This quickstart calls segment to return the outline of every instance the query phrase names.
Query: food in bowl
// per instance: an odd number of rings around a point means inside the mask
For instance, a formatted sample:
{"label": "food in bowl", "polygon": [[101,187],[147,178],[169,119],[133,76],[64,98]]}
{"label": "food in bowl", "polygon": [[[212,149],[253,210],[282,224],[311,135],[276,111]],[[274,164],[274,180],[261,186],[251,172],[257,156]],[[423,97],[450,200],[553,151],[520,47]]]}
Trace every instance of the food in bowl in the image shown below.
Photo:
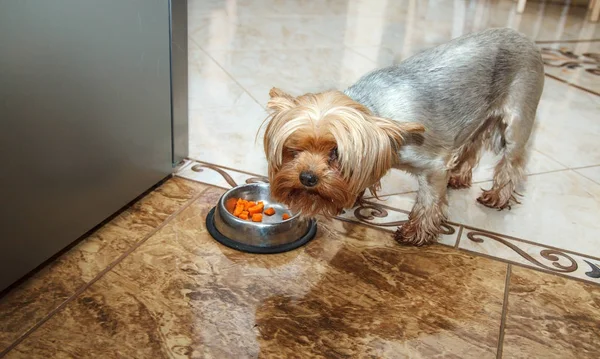
{"label": "food in bowl", "polygon": [[[249,220],[253,222],[262,222],[263,218],[263,214],[269,216],[274,216],[277,212],[274,208],[270,207],[265,209],[264,202],[260,201],[256,202],[238,198],[232,213],[236,217],[245,220]],[[285,211],[282,215],[282,219],[285,220],[291,218],[290,214]]]}
{"label": "food in bowl", "polygon": [[262,212],[266,215],[271,216],[275,214],[277,212],[272,208],[268,208]]}

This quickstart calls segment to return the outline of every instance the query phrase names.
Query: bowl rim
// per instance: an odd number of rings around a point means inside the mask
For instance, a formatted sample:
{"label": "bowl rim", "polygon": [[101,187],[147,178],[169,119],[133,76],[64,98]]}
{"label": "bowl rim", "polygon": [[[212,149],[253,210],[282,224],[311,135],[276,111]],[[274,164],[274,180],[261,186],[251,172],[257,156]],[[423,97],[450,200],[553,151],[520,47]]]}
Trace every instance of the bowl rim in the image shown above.
{"label": "bowl rim", "polygon": [[219,231],[215,224],[217,208],[213,207],[209,212],[206,218],[206,227],[211,236],[218,242],[226,246],[242,252],[257,254],[275,254],[282,253],[294,250],[303,246],[315,239],[317,232],[317,221],[314,219],[309,219],[308,222],[309,226],[305,234],[297,240],[270,247],[271,246],[259,246],[242,242],[234,239],[229,238],[219,232]]}
{"label": "bowl rim", "polygon": [[[270,186],[269,183],[263,182],[258,183],[246,183],[232,188],[226,191],[220,198],[218,204],[218,209],[222,216],[227,216],[228,220],[232,220],[236,223],[240,224],[249,225],[265,228],[274,227],[289,223],[300,218],[300,213],[296,213],[289,218],[280,222],[272,223],[254,222],[241,219],[235,216],[226,209],[225,204],[225,199],[229,197],[231,193],[242,188],[251,187],[265,187],[269,190]],[[221,213],[225,212],[226,214]]]}

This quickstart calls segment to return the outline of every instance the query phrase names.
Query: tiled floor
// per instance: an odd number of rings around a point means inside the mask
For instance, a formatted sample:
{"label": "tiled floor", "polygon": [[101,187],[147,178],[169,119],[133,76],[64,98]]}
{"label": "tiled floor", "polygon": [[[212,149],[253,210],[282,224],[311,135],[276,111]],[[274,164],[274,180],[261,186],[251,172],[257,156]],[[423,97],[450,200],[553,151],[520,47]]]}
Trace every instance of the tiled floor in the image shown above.
{"label": "tiled floor", "polygon": [[[338,358],[427,358],[436,357],[469,358],[523,357],[594,358],[600,355],[600,286],[526,268],[451,247],[467,240],[472,229],[451,224],[442,244],[421,248],[399,246],[386,231],[366,225],[320,218],[317,238],[298,250],[276,255],[254,255],[241,253],[216,243],[207,232],[203,220],[225,189],[175,178],[68,252],[58,262],[0,300],[2,339],[0,357],[13,358]],[[70,268],[55,269],[69,262]]]}
{"label": "tiled floor", "polygon": [[[593,265],[600,265],[600,223],[597,219],[600,214],[600,145],[600,25],[586,21],[586,6],[566,6],[560,2],[529,1],[524,15],[515,14],[516,1],[448,1],[332,0],[321,2],[264,0],[260,1],[215,1],[190,3],[190,51],[195,61],[191,63],[192,108],[190,124],[190,158],[264,176],[266,169],[261,136],[254,138],[266,115],[264,108],[270,87],[275,86],[294,94],[331,89],[343,89],[369,70],[398,62],[417,52],[466,33],[496,26],[510,26],[537,40],[545,60],[547,76],[535,130],[529,143],[530,160],[527,167],[528,181],[520,192],[525,194],[521,204],[510,211],[498,212],[485,208],[475,202],[481,188],[489,186],[496,158],[490,155],[484,156],[474,174],[475,185],[469,190],[453,191],[450,195],[450,221],[531,242],[538,248],[554,247],[586,256]],[[415,198],[416,183],[413,178],[399,171],[391,171],[383,181],[384,203],[404,211],[410,210]],[[469,248],[500,256],[487,240]],[[590,269],[585,262],[578,270]],[[231,145],[221,146],[223,140]]]}
{"label": "tiled floor", "polygon": [[[176,176],[84,240],[34,276],[0,298],[0,357],[15,358],[422,358],[441,357],[462,358],[600,358],[600,161],[599,26],[585,21],[586,7],[566,7],[555,3],[529,1],[524,15],[516,15],[513,1],[271,0],[189,0],[190,50],[190,135],[192,159],[220,165],[189,161]],[[486,155],[476,172],[474,189],[450,192],[450,220],[439,244],[423,248],[401,247],[389,235],[406,217],[414,200],[415,182],[398,171],[385,177],[382,200],[374,199],[331,220],[320,218],[318,236],[303,248],[279,255],[247,255],[219,245],[206,232],[204,217],[226,188],[248,181],[264,180],[265,162],[260,139],[253,138],[265,115],[264,106],[270,86],[278,86],[295,93],[347,86],[368,70],[402,60],[411,54],[459,35],[492,26],[513,26],[539,41],[547,60],[547,79],[531,151],[523,203],[503,213],[479,207],[475,201],[479,186],[488,186],[494,159]]]}
{"label": "tiled floor", "polygon": [[[500,260],[586,281],[600,285],[600,258],[589,253],[583,253],[567,249],[575,244],[595,248],[597,240],[590,229],[594,222],[594,213],[600,213],[598,207],[600,202],[597,191],[595,185],[592,181],[569,170],[531,176],[529,182],[539,192],[531,202],[524,202],[510,211],[499,212],[471,204],[471,198],[475,198],[475,190],[454,192],[450,197],[450,221],[446,227],[446,233],[439,238],[439,243]],[[387,196],[381,199],[371,198],[363,205],[347,210],[336,219],[366,225],[392,232],[407,219],[415,198],[414,191],[403,194]],[[267,180],[262,176],[194,161],[190,161],[178,171],[179,176],[203,183],[224,188],[230,188],[239,184]],[[576,204],[590,211],[586,217],[577,218],[573,229],[563,216],[555,216],[552,221],[532,216],[531,213],[552,213],[552,201],[561,201],[567,209]],[[569,194],[563,199],[564,195],[561,182],[569,182],[571,178],[578,183],[568,188]],[[511,233],[510,228],[521,229]],[[570,239],[568,243],[562,240],[566,237]],[[529,224],[535,223],[539,225],[534,227]],[[530,238],[538,239],[537,241],[527,240]],[[487,182],[480,182],[485,186]],[[471,192],[471,196],[465,196]]]}
{"label": "tiled floor", "polygon": [[56,310],[79,293],[122,256],[132,249],[143,239],[165,224],[165,220],[169,218],[202,190],[204,186],[179,178],[173,178],[148,195],[81,242],[21,285],[0,298],[0,353],[32,329]]}

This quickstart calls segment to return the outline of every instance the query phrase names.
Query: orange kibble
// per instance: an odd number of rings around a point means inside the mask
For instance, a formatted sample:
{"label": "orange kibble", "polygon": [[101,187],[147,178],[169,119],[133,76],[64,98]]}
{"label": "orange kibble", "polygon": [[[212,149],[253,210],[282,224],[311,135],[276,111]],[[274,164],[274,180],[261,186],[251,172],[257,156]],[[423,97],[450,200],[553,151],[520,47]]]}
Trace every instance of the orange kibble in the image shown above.
{"label": "orange kibble", "polygon": [[237,203],[235,208],[233,214],[235,217],[239,217],[239,216],[244,210],[244,205],[239,203]]}
{"label": "orange kibble", "polygon": [[256,213],[252,214],[252,221],[255,222],[261,222],[262,220],[263,215],[260,213]]}
{"label": "orange kibble", "polygon": [[276,212],[273,208],[269,208],[265,210],[264,211],[263,213],[269,216],[271,216],[275,214]]}
{"label": "orange kibble", "polygon": [[246,211],[251,207],[255,206],[256,204],[256,202],[250,201],[246,201],[246,203],[244,205],[244,210],[246,210]]}
{"label": "orange kibble", "polygon": [[249,219],[249,213],[247,211],[243,211],[239,216],[240,219],[247,220]]}
{"label": "orange kibble", "polygon": [[259,202],[258,204],[249,208],[248,209],[249,214],[253,215],[257,213],[262,213],[262,212],[264,208],[264,204],[261,203],[263,202]]}
{"label": "orange kibble", "polygon": [[284,220],[288,220],[287,219],[291,218],[289,214],[288,213],[284,213],[282,216],[283,221]]}

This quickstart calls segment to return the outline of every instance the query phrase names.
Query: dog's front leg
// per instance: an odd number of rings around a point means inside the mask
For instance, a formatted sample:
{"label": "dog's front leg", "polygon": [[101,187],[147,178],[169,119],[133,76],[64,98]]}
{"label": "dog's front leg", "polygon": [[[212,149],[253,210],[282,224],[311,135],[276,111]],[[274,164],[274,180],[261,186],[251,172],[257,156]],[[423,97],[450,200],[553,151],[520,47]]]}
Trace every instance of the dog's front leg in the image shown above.
{"label": "dog's front leg", "polygon": [[423,173],[418,176],[419,188],[416,202],[409,215],[409,220],[398,229],[395,235],[396,240],[402,244],[421,246],[427,244],[434,243],[442,231],[442,225],[446,218],[447,196],[447,185],[449,176],[448,171],[444,170]]}

